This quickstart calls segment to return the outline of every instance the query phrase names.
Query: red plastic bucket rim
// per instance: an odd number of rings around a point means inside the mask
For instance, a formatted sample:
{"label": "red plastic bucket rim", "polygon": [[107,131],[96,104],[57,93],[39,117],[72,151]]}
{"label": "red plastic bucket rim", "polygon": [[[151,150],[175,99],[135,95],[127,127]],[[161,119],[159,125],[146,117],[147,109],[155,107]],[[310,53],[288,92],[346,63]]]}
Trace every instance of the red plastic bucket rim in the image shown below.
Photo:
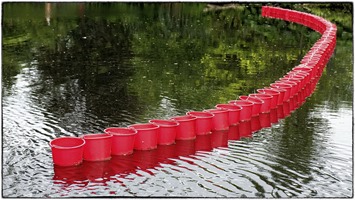
{"label": "red plastic bucket rim", "polygon": [[135,129],[138,131],[139,130],[154,130],[159,128],[159,125],[154,124],[150,123],[142,123],[140,124],[135,124],[127,126]]}
{"label": "red plastic bucket rim", "polygon": [[213,118],[214,116],[214,114],[209,112],[199,111],[190,111],[186,113],[188,114],[186,115],[190,115],[193,116],[197,118]]}
{"label": "red plastic bucket rim", "polygon": [[283,88],[275,87],[265,87],[265,89],[275,90],[279,92],[281,93],[279,94],[287,92],[287,90]]}
{"label": "red plastic bucket rim", "polygon": [[137,134],[137,130],[133,128],[129,127],[109,127],[104,130],[105,133],[108,133],[114,136],[128,136]]}
{"label": "red plastic bucket rim", "polygon": [[249,94],[249,96],[254,97],[255,95],[255,97],[263,99],[263,98],[266,99],[264,98],[268,99],[272,99],[273,97],[273,96],[269,94],[255,93],[253,94]]}
{"label": "red plastic bucket rim", "polygon": [[250,101],[254,103],[255,104],[262,104],[265,102],[261,99],[256,97],[248,96],[242,95],[244,96],[240,96],[238,97],[242,100]]}
{"label": "red plastic bucket rim", "polygon": [[292,88],[292,85],[285,83],[273,83],[271,84],[270,85],[270,86],[280,88]]}
{"label": "red plastic bucket rim", "polygon": [[269,89],[263,88],[265,89],[257,89],[258,92],[262,94],[268,94],[268,93],[273,95],[277,95],[281,93],[280,92],[275,90]]}
{"label": "red plastic bucket rim", "polygon": [[229,111],[238,111],[242,110],[242,107],[234,104],[218,104],[214,107],[218,108],[227,109]]}
{"label": "red plastic bucket rim", "polygon": [[109,133],[95,133],[91,134],[87,134],[82,136],[83,139],[88,140],[92,140],[103,139],[110,138],[113,136]]}
{"label": "red plastic bucket rim", "polygon": [[294,77],[290,78],[292,77],[283,77],[279,79],[281,80],[279,81],[289,81],[298,83],[302,81],[302,78],[298,78]]}
{"label": "red plastic bucket rim", "polygon": [[292,86],[294,86],[298,84],[294,81],[293,81],[279,80],[281,81],[276,81],[276,83],[286,84]]}
{"label": "red plastic bucket rim", "polygon": [[245,106],[253,106],[254,104],[252,101],[248,100],[234,100],[230,101],[231,103],[242,106],[242,107]]}
{"label": "red plastic bucket rim", "polygon": [[215,114],[222,113],[226,113],[229,111],[225,109],[215,108],[217,109],[208,109],[203,111],[211,113]]}
{"label": "red plastic bucket rim", "polygon": [[[49,147],[60,149],[73,149],[82,147],[86,143],[84,139],[79,137],[65,136],[66,137],[62,137],[56,138],[50,141],[49,145],[51,146]],[[66,139],[71,139],[75,140],[82,141],[82,143],[74,146],[62,146],[54,144],[56,142],[62,140],[68,140]]]}
{"label": "red plastic bucket rim", "polygon": [[175,127],[179,125],[179,123],[178,122],[174,120],[162,119],[151,119],[153,120],[149,120],[149,122],[160,126],[161,127]]}
{"label": "red plastic bucket rim", "polygon": [[197,119],[197,117],[189,115],[185,115],[183,116],[177,116],[170,118],[173,120],[180,122],[192,121]]}

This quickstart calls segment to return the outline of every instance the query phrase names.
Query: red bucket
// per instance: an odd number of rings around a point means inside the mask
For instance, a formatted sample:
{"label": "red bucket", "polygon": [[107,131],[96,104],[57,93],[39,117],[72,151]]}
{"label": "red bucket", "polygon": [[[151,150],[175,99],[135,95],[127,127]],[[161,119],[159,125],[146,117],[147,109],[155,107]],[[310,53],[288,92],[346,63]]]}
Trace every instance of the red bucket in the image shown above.
{"label": "red bucket", "polygon": [[275,90],[269,89],[257,89],[258,92],[262,94],[267,94],[272,95],[271,105],[271,109],[277,108],[278,100],[280,94],[281,93]]}
{"label": "red bucket", "polygon": [[296,94],[298,90],[297,91],[298,87],[297,89],[297,83],[292,81],[288,81],[282,80],[284,81],[276,81],[276,83],[286,84],[291,86],[290,94],[290,98],[294,97],[292,96]]}
{"label": "red bucket", "polygon": [[100,161],[109,160],[111,157],[112,136],[112,135],[108,133],[102,133],[100,134],[88,134],[81,137],[85,140],[85,141],[83,157],[84,160],[89,161]]}
{"label": "red bucket", "polygon": [[196,138],[196,134],[195,130],[196,124],[195,126],[196,120],[197,118],[193,116],[187,115],[183,116],[179,116],[171,118],[179,123],[179,125],[177,128],[176,140],[192,140]]}
{"label": "red bucket", "polygon": [[284,95],[283,102],[289,101],[291,92],[292,85],[280,83],[273,83],[269,85],[273,88],[281,88],[286,90],[285,94]]}
{"label": "red bucket", "polygon": [[49,142],[52,152],[53,163],[56,165],[61,166],[72,166],[81,164],[83,160],[83,155],[85,140],[81,138],[73,137],[60,137],[62,138],[57,138]]}
{"label": "red bucket", "polygon": [[139,150],[148,150],[155,149],[157,148],[158,134],[158,130],[159,126],[154,124],[147,123],[143,124],[138,124],[130,125],[129,127],[133,128],[138,131],[135,137],[134,149]]}
{"label": "red bucket", "polygon": [[254,103],[253,107],[252,108],[252,117],[258,116],[260,112],[260,109],[262,105],[264,102],[263,100],[255,97],[247,96],[239,96],[239,99],[244,100],[250,101]]}
{"label": "red bucket", "polygon": [[105,133],[108,133],[112,135],[112,141],[111,154],[114,155],[128,155],[133,153],[135,138],[137,132],[138,131],[132,128],[118,127],[109,127],[104,130]]}
{"label": "red bucket", "polygon": [[279,94],[277,102],[277,106],[280,105],[284,104],[283,103],[284,98],[285,94],[287,91],[286,89],[280,88],[266,87],[263,89],[271,90],[279,92]]}
{"label": "red bucket", "polygon": [[217,104],[215,107],[219,109],[223,109],[228,111],[229,120],[229,126],[236,125],[239,123],[240,119],[240,112],[242,109],[241,107],[236,105],[230,104]]}
{"label": "red bucket", "polygon": [[176,134],[179,123],[174,120],[166,120],[152,119],[154,120],[149,120],[149,122],[154,124],[159,125],[158,134],[158,144],[161,145],[170,145],[175,143]]}
{"label": "red bucket", "polygon": [[212,119],[212,131],[215,131],[228,130],[229,126],[229,114],[227,110],[219,109],[210,109],[204,111],[214,114],[214,116]]}
{"label": "red bucket", "polygon": [[254,105],[254,103],[248,100],[232,100],[227,103],[238,105],[238,106],[242,107],[242,110],[240,112],[240,121],[247,121],[251,120],[252,114],[252,109]]}
{"label": "red bucket", "polygon": [[195,127],[196,135],[203,135],[210,134],[212,129],[212,119],[214,116],[214,114],[208,112],[196,111],[191,111],[186,114],[189,115],[196,117]]}
{"label": "red bucket", "polygon": [[261,107],[260,109],[260,113],[266,113],[270,112],[271,108],[271,102],[273,98],[273,96],[268,94],[265,94],[257,93],[255,94],[250,94],[249,96],[258,98],[264,101],[264,102]]}
{"label": "red bucket", "polygon": [[292,90],[291,88],[292,93],[291,93],[293,97],[295,95],[300,91],[301,87],[301,81],[299,79],[289,78],[280,78],[280,82],[293,85]]}

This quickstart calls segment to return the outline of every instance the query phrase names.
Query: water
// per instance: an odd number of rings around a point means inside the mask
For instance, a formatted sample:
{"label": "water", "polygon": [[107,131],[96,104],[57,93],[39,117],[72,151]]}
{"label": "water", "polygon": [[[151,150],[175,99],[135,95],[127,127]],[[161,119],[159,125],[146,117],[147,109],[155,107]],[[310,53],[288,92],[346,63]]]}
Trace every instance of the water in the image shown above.
{"label": "water", "polygon": [[[215,132],[207,136],[200,136],[194,141],[179,141],[174,145],[160,147],[152,151],[137,151],[129,156],[115,156],[108,162],[84,162],[81,166],[66,168],[53,166],[48,141],[61,136],[77,136],[89,133],[98,133],[111,126],[125,126],[135,123],[142,123],[154,118],[168,118],[186,113],[191,110],[203,110],[253,92],[275,81],[295,66],[320,35],[302,26],[273,19],[261,19],[259,3],[239,5],[235,9],[213,10],[206,9],[207,5],[200,3],[131,4],[125,3],[51,3],[5,3],[3,7],[2,127],[3,197],[71,197],[102,196],[200,197],[353,197],[352,113],[353,87],[352,34],[351,13],[334,10],[324,17],[337,22],[339,32],[335,53],[328,64],[315,92],[302,106],[285,118],[277,119],[279,113],[275,110],[259,119],[255,117],[253,126],[266,126],[249,137],[240,139],[236,127],[232,127],[226,132]],[[295,9],[317,12],[325,7],[294,4]],[[276,123],[272,123],[266,119],[276,119]]]}

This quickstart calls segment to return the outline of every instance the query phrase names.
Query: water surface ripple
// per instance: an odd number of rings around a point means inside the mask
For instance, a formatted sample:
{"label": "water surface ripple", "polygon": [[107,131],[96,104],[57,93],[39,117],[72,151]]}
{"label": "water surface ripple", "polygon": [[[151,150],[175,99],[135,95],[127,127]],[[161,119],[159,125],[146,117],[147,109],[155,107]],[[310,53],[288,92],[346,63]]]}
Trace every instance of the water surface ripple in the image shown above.
{"label": "water surface ripple", "polygon": [[[184,114],[190,110],[202,110],[252,92],[279,78],[298,60],[294,56],[302,53],[315,42],[311,39],[302,37],[304,32],[315,38],[319,37],[296,25],[287,25],[283,22],[261,21],[257,14],[258,7],[251,5],[235,11],[225,10],[214,13],[203,13],[198,5],[184,4],[185,8],[200,10],[197,14],[191,13],[174,4],[175,12],[145,4],[150,10],[137,6],[121,4],[115,7],[89,7],[88,18],[68,17],[65,27],[59,19],[51,23],[71,30],[64,36],[58,33],[59,40],[53,39],[55,50],[41,50],[46,41],[42,41],[38,47],[32,39],[24,48],[36,56],[29,56],[19,48],[5,46],[4,51],[30,57],[26,62],[19,59],[19,63],[26,63],[17,73],[4,76],[2,91],[2,148],[3,197],[103,197],[107,196],[142,197],[240,197],[276,198],[299,197],[353,197],[352,100],[348,98],[347,87],[339,87],[349,84],[352,77],[347,74],[352,65],[347,55],[352,49],[352,42],[348,43],[340,37],[338,50],[327,67],[314,94],[298,109],[285,118],[279,119],[269,127],[259,130],[249,137],[238,139],[238,128],[230,126],[230,131],[217,132],[188,141],[178,141],[173,145],[160,147],[151,151],[136,151],[130,156],[113,156],[111,160],[103,162],[85,162],[78,166],[65,168],[53,166],[49,142],[55,138],[65,136],[78,136],[89,133],[98,133],[110,126],[125,126],[146,121],[153,118],[166,118]],[[114,17],[106,16],[96,20],[89,15],[96,12],[105,13],[116,9]],[[137,12],[128,18],[120,19],[117,13],[129,9]],[[43,31],[47,30],[41,15],[38,21],[32,25]],[[8,22],[14,12],[5,15],[4,24],[19,23],[15,21]],[[79,47],[86,44],[90,51],[82,53]],[[272,110],[274,116],[283,116],[276,110]],[[20,22],[26,27],[27,20],[20,18]],[[267,31],[281,35],[271,37]],[[247,19],[242,27],[240,18]],[[280,36],[289,38],[281,42]]]}

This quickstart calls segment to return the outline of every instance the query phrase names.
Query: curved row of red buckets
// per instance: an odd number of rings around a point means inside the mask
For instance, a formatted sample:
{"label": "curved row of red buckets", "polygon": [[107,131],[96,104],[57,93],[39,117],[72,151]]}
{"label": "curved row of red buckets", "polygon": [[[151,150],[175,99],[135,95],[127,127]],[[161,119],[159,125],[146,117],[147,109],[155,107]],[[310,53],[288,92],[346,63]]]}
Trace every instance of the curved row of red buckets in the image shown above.
{"label": "curved row of red buckets", "polygon": [[103,133],[91,134],[87,134],[81,137],[62,137],[54,139],[50,143],[52,154],[54,164],[60,166],[70,166],[80,164],[83,160],[92,161],[110,160],[111,155],[127,155],[131,154],[136,150],[149,150],[158,148],[158,145],[173,145],[176,140],[194,140],[197,135],[202,135],[209,134],[213,131],[222,131],[227,130],[231,127],[244,124],[243,122],[250,121],[254,117],[267,113],[287,103],[290,112],[300,107],[313,92],[325,66],[333,52],[336,42],[336,26],[323,18],[313,15],[301,12],[285,9],[267,6],[262,6],[262,16],[267,17],[278,18],[305,25],[321,33],[322,37],[314,44],[310,50],[303,58],[300,65],[295,67],[281,78],[265,88],[257,89],[257,93],[241,96],[236,100],[231,100],[224,104],[217,104],[215,108],[201,111],[191,111],[182,116],[178,116],[167,119],[151,119],[148,123],[138,124],[134,124],[127,127],[112,127],[105,129]]}

